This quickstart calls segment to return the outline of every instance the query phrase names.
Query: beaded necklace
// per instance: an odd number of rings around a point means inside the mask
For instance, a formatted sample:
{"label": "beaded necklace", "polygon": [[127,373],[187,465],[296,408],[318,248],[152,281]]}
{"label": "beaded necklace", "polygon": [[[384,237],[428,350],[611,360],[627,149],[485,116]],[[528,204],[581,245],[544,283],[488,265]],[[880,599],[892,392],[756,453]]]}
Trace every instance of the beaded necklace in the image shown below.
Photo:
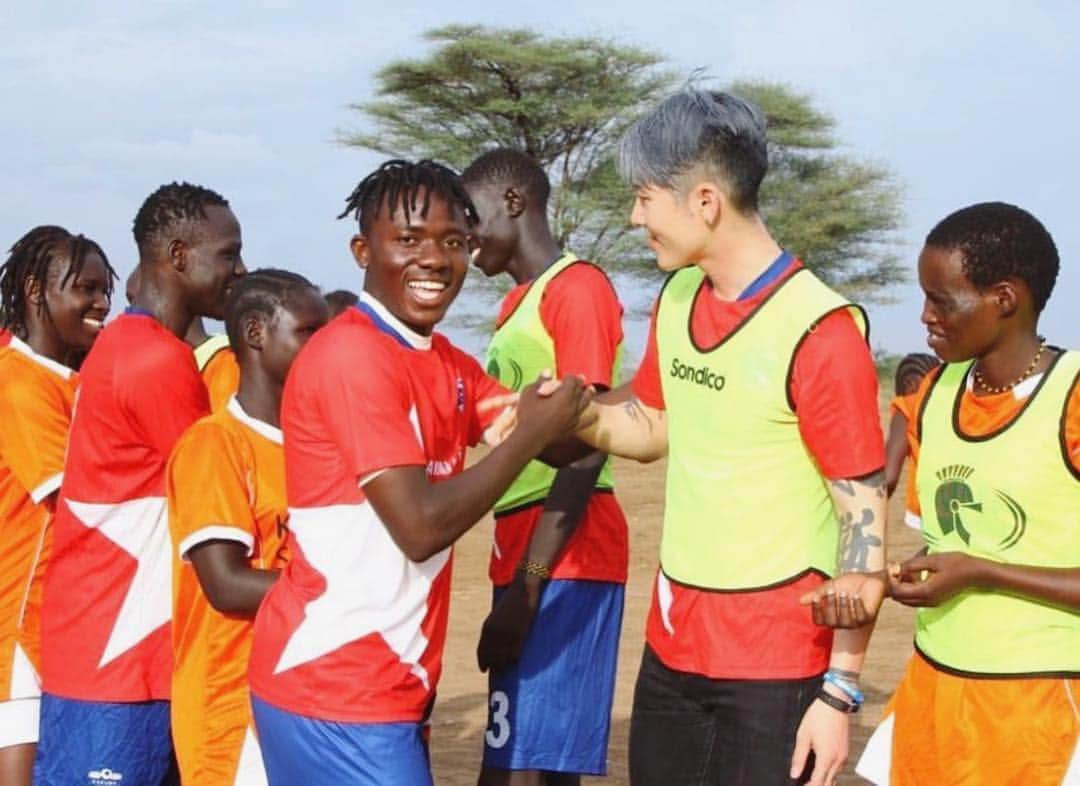
{"label": "beaded necklace", "polygon": [[987,383],[976,365],[973,369],[974,384],[988,394],[999,394],[1011,390],[1033,374],[1046,348],[1047,344],[1044,337],[1039,336],[1040,344],[1034,357],[1028,367],[1020,376],[1010,383],[1000,386],[992,386]]}

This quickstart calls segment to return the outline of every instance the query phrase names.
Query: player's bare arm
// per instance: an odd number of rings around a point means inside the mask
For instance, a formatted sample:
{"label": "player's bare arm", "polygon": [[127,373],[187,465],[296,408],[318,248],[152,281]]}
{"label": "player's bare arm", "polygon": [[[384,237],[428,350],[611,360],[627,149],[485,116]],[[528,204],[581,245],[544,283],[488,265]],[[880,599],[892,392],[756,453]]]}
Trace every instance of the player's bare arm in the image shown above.
{"label": "player's bare arm", "polygon": [[[526,563],[549,567],[554,563],[580,523],[597,480],[607,458],[604,453],[595,452],[561,469],[557,474],[525,555]],[[518,571],[514,579],[496,604],[483,625],[477,649],[477,660],[481,671],[502,669],[518,659],[538,608],[545,579],[533,573]]]}
{"label": "player's bare arm", "polygon": [[994,562],[958,552],[918,555],[890,569],[890,595],[899,602],[911,606],[936,606],[962,590],[975,588],[1010,593],[1080,611],[1080,567],[1066,568],[1052,568]]}
{"label": "player's bare arm", "polygon": [[410,560],[420,563],[450,546],[485,514],[530,460],[535,459],[545,445],[575,431],[591,399],[591,395],[576,378],[568,378],[549,396],[540,396],[538,383],[523,390],[517,405],[518,417],[514,430],[482,460],[460,474],[440,483],[430,484],[423,466],[389,468],[365,484],[365,493],[397,545]]}
{"label": "player's bare arm", "polygon": [[598,396],[590,408],[590,414],[595,415],[595,422],[578,432],[578,438],[602,452],[636,460],[645,463],[654,461],[665,456],[668,449],[666,412],[645,405],[634,395],[631,384],[627,384]]}
{"label": "player's bare arm", "polygon": [[186,555],[192,564],[204,593],[215,610],[228,615],[253,618],[263,598],[278,577],[280,571],[255,568],[250,565],[247,546],[236,541],[212,540],[193,546]]}
{"label": "player's bare arm", "polygon": [[[812,605],[815,622],[841,628],[835,635],[828,671],[852,689],[857,690],[859,676],[875,618],[886,591],[884,534],[887,496],[884,470],[863,478],[830,480],[829,488],[840,526],[837,578],[801,599]],[[818,699],[808,709],[798,730],[791,770],[795,778],[803,769],[810,751],[815,752],[815,765],[811,783],[832,783],[849,755],[849,715]],[[840,701],[848,702],[852,699],[845,690],[827,682],[822,689]]]}

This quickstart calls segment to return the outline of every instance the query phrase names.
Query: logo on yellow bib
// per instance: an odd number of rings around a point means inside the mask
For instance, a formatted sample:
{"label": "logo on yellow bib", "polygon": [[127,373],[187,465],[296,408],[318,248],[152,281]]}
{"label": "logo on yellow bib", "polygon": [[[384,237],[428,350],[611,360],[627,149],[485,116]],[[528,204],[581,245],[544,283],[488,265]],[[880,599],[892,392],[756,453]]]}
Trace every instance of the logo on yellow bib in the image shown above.
{"label": "logo on yellow bib", "polygon": [[[940,482],[934,496],[936,518],[943,537],[955,532],[965,544],[970,545],[973,531],[978,533],[981,540],[993,539],[995,550],[1004,551],[1016,545],[1026,533],[1026,513],[1021,505],[1008,494],[998,489],[992,489],[995,497],[984,506],[984,500],[977,500],[967,480],[974,474],[975,469],[969,466],[957,464],[941,468],[935,474]],[[983,507],[1003,505],[1012,523],[1008,533],[991,533],[989,523],[1000,518],[988,519],[983,517],[990,512]],[[928,530],[924,535],[932,544],[940,539]]]}

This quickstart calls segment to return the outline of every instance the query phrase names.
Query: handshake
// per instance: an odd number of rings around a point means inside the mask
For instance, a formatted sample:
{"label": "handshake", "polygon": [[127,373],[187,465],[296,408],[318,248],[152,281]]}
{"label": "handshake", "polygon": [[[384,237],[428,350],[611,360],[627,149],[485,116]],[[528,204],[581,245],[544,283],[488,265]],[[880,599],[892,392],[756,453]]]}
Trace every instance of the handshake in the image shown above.
{"label": "handshake", "polygon": [[556,380],[550,371],[543,371],[535,382],[516,392],[491,397],[478,402],[477,412],[501,411],[484,433],[484,441],[491,446],[496,446],[511,438],[520,439],[529,444],[545,446],[559,441],[592,424],[598,416],[591,405],[596,394],[595,389],[585,384],[581,377],[571,376]]}

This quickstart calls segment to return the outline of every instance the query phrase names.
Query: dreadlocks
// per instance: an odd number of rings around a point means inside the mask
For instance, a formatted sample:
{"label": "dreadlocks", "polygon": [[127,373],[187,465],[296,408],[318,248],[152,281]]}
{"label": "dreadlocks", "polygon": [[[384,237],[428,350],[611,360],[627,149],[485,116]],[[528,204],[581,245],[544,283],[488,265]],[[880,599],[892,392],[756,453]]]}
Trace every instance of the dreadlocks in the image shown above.
{"label": "dreadlocks", "polygon": [[940,365],[940,360],[935,356],[924,353],[913,353],[904,356],[898,363],[894,377],[894,391],[896,395],[907,395],[916,391],[923,378],[931,371]]}
{"label": "dreadlocks", "polygon": [[[73,235],[61,226],[43,225],[30,230],[11,247],[8,258],[0,268],[0,325],[19,335],[25,335],[27,328],[27,312],[26,285],[28,280],[34,280],[44,289],[49,276],[59,274],[59,265],[67,260],[69,265],[60,282],[61,289],[81,275],[87,254],[96,253],[104,261],[106,272],[106,294],[111,297],[114,281],[117,277],[104,252],[98,244],[80,234]],[[48,314],[46,302],[42,299],[38,309]]]}
{"label": "dreadlocks", "polygon": [[[407,221],[415,211],[422,217],[426,217],[432,194],[438,195],[450,204],[461,208],[470,227],[478,222],[476,209],[466,191],[460,177],[447,167],[427,159],[415,163],[400,159],[386,162],[360,182],[346,200],[346,208],[337,218],[343,218],[351,214],[357,219],[362,233],[367,233],[385,204],[392,219],[400,205]],[[423,200],[418,209],[418,199]]]}
{"label": "dreadlocks", "polygon": [[172,182],[159,188],[146,198],[133,221],[134,239],[141,254],[148,250],[154,241],[162,239],[163,232],[179,229],[178,224],[207,219],[205,208],[213,206],[228,207],[229,203],[224,197],[210,189],[185,182]]}
{"label": "dreadlocks", "polygon": [[289,306],[299,292],[317,289],[309,280],[299,274],[277,269],[265,268],[248,273],[233,284],[226,301],[225,310],[225,325],[230,344],[235,348],[241,346],[243,320],[253,312],[271,319],[278,308]]}
{"label": "dreadlocks", "polygon": [[526,153],[512,148],[496,148],[481,155],[463,171],[462,178],[465,183],[472,185],[488,185],[513,186],[521,189],[529,200],[541,206],[546,206],[551,188],[549,179],[544,170],[534,158]]}

